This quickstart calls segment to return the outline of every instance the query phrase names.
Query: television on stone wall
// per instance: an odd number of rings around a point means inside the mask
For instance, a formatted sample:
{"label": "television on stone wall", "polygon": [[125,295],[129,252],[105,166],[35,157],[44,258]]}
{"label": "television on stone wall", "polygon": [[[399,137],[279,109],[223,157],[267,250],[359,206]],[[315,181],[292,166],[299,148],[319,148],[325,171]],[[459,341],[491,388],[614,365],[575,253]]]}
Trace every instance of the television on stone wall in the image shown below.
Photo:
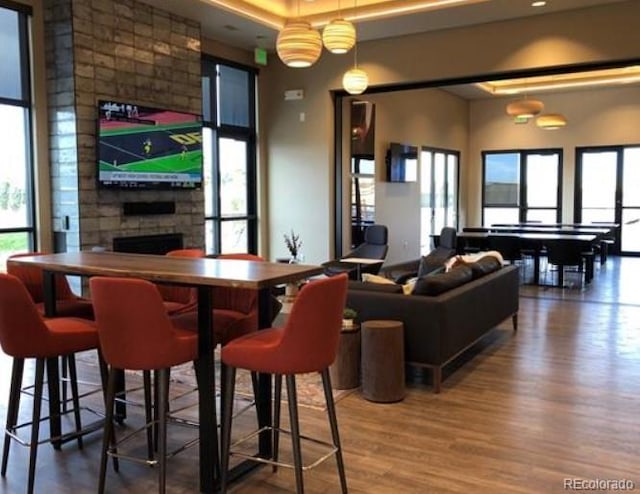
{"label": "television on stone wall", "polygon": [[97,147],[97,176],[98,186],[102,188],[133,189],[201,189],[203,178],[202,122],[199,115],[165,109],[147,107],[125,102],[100,100],[98,104]]}

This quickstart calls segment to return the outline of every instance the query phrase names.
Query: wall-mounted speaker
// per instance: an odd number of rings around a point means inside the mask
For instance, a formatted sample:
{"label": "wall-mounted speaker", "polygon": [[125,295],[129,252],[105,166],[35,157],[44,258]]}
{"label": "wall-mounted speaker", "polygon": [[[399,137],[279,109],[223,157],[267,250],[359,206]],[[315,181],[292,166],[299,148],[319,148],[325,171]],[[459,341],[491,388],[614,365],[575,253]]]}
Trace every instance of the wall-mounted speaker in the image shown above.
{"label": "wall-mounted speaker", "polygon": [[158,201],[156,202],[127,202],[123,203],[123,215],[146,215],[169,214],[175,214],[175,201]]}

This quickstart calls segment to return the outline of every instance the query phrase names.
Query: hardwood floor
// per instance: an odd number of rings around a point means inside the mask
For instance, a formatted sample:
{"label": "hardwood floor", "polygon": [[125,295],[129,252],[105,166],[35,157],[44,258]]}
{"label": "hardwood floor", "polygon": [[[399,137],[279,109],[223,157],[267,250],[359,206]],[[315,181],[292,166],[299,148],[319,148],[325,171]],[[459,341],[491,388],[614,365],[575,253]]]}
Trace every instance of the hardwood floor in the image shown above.
{"label": "hardwood floor", "polygon": [[[640,490],[640,293],[637,287],[640,259],[613,259],[597,271],[592,287],[568,290],[522,286],[518,333],[512,333],[510,321],[506,321],[446,372],[441,395],[431,393],[428,374],[413,373],[404,401],[393,404],[376,404],[365,401],[357,390],[336,404],[350,493],[565,493],[565,479],[628,479]],[[96,492],[100,434],[95,434],[85,442],[84,451],[69,443],[57,452],[47,445],[40,446],[35,492],[77,493]],[[270,468],[262,468],[233,486],[230,492],[251,494],[296,492],[293,472],[281,468],[275,475]],[[108,469],[107,492],[134,493],[156,490],[156,470],[123,461],[117,474]],[[197,492],[197,447],[172,459],[169,464],[168,493]],[[27,461],[26,449],[13,444],[6,479],[0,479],[0,493],[15,494],[24,493]],[[307,494],[339,493],[339,483],[333,459],[304,475]],[[313,409],[301,408],[302,433],[327,436],[325,413]],[[0,419],[4,425],[9,376],[8,358],[0,356]],[[290,449],[286,440],[281,444],[285,457]],[[241,434],[242,424],[234,430]]]}

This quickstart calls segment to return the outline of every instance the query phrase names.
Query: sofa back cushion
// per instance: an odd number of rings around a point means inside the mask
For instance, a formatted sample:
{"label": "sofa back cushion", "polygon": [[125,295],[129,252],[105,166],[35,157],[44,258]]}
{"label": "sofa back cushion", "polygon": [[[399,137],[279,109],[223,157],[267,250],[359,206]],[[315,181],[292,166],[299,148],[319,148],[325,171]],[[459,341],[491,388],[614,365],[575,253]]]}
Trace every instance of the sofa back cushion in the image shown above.
{"label": "sofa back cushion", "polygon": [[438,271],[443,270],[446,262],[451,256],[450,252],[436,249],[425,256],[421,256],[417,275],[419,278]]}
{"label": "sofa back cushion", "polygon": [[420,295],[435,296],[462,285],[473,279],[472,270],[468,265],[457,265],[449,271],[441,273],[428,275],[421,277],[417,280],[412,293],[414,295]]}
{"label": "sofa back cushion", "polygon": [[492,272],[496,271],[502,267],[501,262],[495,257],[491,256],[487,256],[482,258],[477,261],[468,264],[472,271],[472,276],[474,280]]}

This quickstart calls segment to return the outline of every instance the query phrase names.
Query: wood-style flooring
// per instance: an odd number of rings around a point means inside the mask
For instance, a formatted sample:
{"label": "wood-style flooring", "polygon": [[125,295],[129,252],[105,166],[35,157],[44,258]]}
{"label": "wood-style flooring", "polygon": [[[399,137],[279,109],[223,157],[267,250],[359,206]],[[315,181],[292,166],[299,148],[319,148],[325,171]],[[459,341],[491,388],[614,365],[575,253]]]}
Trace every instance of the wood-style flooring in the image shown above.
{"label": "wood-style flooring", "polygon": [[[508,320],[446,371],[441,394],[432,394],[428,374],[412,374],[404,401],[393,404],[377,404],[366,401],[357,390],[337,403],[337,410],[350,493],[370,494],[421,493],[562,493],[569,479],[625,479],[635,483],[635,490],[640,488],[640,258],[610,259],[604,267],[598,267],[593,284],[585,289],[521,287],[519,331],[514,333]],[[96,492],[100,442],[100,433],[88,437],[82,451],[72,442],[56,452],[47,444],[40,447],[36,480],[37,493],[75,493]],[[121,461],[119,474],[109,469],[107,491],[113,493],[142,493],[156,490],[156,469]],[[233,486],[231,492],[238,494],[285,493],[296,492],[293,472],[282,468],[275,474],[265,466]],[[197,447],[170,460],[167,485],[170,493],[197,493]],[[0,480],[0,494],[21,494],[26,490],[27,450],[13,443],[7,477]],[[307,494],[340,493],[333,459],[304,475]],[[328,436],[324,413],[313,409],[301,408],[302,433]],[[9,379],[9,358],[0,355],[0,420],[4,425]],[[285,457],[291,449],[286,440],[281,444]],[[248,418],[239,421],[238,433],[249,422]]]}

